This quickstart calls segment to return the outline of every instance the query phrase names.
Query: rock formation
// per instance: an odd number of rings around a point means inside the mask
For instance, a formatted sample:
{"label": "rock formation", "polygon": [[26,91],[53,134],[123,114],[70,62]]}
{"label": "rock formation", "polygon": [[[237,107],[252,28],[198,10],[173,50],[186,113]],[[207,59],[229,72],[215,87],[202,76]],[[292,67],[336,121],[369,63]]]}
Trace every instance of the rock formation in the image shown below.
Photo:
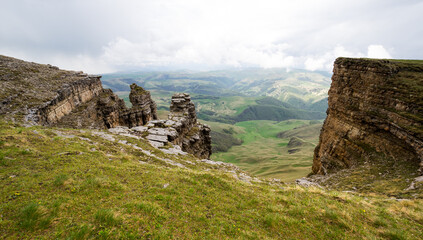
{"label": "rock formation", "polygon": [[335,62],[332,83],[329,93],[329,106],[326,119],[321,131],[319,143],[315,150],[312,172],[318,174],[324,174],[351,167],[365,161],[372,161],[372,154],[381,154],[387,158],[392,158],[396,161],[409,161],[415,164],[416,170],[423,171],[423,61],[383,60],[360,59],[338,58]]}
{"label": "rock formation", "polygon": [[7,119],[21,121],[31,124],[49,125],[79,128],[109,128],[117,126],[125,126],[132,127],[146,124],[150,120],[157,119],[156,106],[152,100],[149,92],[133,84],[131,88],[130,100],[133,105],[131,109],[126,108],[124,101],[114,94],[111,90],[103,88],[100,80],[101,76],[89,75],[79,72],[61,70],[55,66],[32,63],[0,55],[0,115],[4,115]]}
{"label": "rock formation", "polygon": [[157,119],[157,110],[155,102],[152,99],[149,91],[147,91],[133,83],[130,86],[131,89],[129,97],[131,104],[132,102],[132,107],[128,113],[125,114],[128,116],[128,122],[132,124],[132,126],[138,126],[147,124],[148,121]]}
{"label": "rock formation", "polygon": [[100,94],[103,90],[99,76],[89,75],[79,72],[61,70],[54,66],[32,63],[0,55],[0,115],[4,115],[9,120],[24,121],[47,125],[55,123],[64,116],[68,114],[78,106],[89,101]]}
{"label": "rock formation", "polygon": [[152,99],[149,92],[134,84],[131,85],[130,100],[133,106],[129,109],[125,107],[125,102],[116,95],[109,89],[103,89],[99,95],[98,95],[90,101],[79,106],[70,113],[62,118],[53,125],[58,126],[78,128],[92,128],[101,129],[112,128],[118,126],[122,126],[133,127],[147,124],[148,121],[157,119],[156,105]]}
{"label": "rock formation", "polygon": [[172,97],[169,116],[168,120],[162,120],[150,121],[147,126],[149,126],[147,139],[149,139],[152,144],[158,147],[163,147],[168,142],[178,146],[184,151],[192,154],[200,158],[208,158],[211,154],[211,144],[210,129],[207,125],[198,123],[194,105],[191,101],[189,95],[184,93],[176,93]]}
{"label": "rock formation", "polygon": [[112,128],[121,133],[141,136],[147,138],[152,145],[170,153],[183,153],[188,152],[200,158],[208,158],[211,154],[211,145],[210,128],[197,122],[195,107],[188,94],[175,94],[172,98],[171,112],[168,120],[157,120],[157,113],[156,106],[149,92],[133,83],[130,87],[131,91],[129,97],[132,107],[127,109],[124,101],[114,94],[112,90],[103,88],[100,80],[101,76],[89,75],[79,72],[61,70],[54,66],[31,63],[8,57],[0,56],[0,116],[8,120],[51,126],[78,128],[108,129]]}

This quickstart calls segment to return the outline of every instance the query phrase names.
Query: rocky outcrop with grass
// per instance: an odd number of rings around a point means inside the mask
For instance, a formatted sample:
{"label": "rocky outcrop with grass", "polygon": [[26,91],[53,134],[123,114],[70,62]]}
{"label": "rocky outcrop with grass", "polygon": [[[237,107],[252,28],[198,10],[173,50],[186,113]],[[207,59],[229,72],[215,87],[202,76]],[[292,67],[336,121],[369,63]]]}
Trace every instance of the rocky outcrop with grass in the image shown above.
{"label": "rocky outcrop with grass", "polygon": [[189,152],[201,158],[208,158],[211,154],[211,144],[210,129],[207,125],[197,122],[197,119],[194,105],[191,101],[189,95],[184,93],[177,93],[172,96],[171,104],[170,109],[169,120],[174,121],[173,127],[179,134],[179,138],[175,139],[174,142],[175,143],[182,147],[183,151]]}
{"label": "rocky outcrop with grass", "polygon": [[160,120],[150,121],[147,126],[148,128],[149,126],[147,138],[153,146],[162,147],[162,148],[170,144],[173,146],[177,146],[184,151],[192,154],[200,158],[209,158],[212,152],[211,149],[211,139],[209,126],[197,122],[195,107],[191,100],[189,95],[185,93],[175,93],[172,97],[168,120]]}
{"label": "rocky outcrop with grass", "polygon": [[129,97],[132,107],[128,109],[123,101],[109,89],[103,89],[99,76],[88,75],[81,72],[76,72],[61,70],[54,66],[31,63],[8,57],[0,56],[0,115],[9,120],[26,123],[28,125],[38,125],[74,128],[107,129],[121,127],[121,133],[139,135],[148,139],[152,145],[165,151],[176,153],[187,152],[201,158],[208,158],[211,154],[211,147],[210,128],[206,125],[198,123],[194,105],[190,100],[190,95],[181,93],[173,96],[168,120],[158,120],[156,105],[151,97],[150,92],[135,84],[130,85],[131,91]]}
{"label": "rocky outcrop with grass", "polygon": [[23,121],[45,125],[56,123],[64,116],[68,114],[78,106],[91,100],[100,94],[103,90],[99,76],[89,75],[79,72],[61,70],[54,66],[28,62],[0,55],[0,114],[5,116],[8,120],[17,121]]}
{"label": "rocky outcrop with grass", "polygon": [[379,162],[384,159],[396,162],[404,161],[413,165],[415,170],[422,173],[423,165],[423,61],[403,60],[383,60],[338,58],[335,62],[332,83],[329,93],[329,103],[328,114],[321,131],[319,143],[315,150],[313,165],[312,171],[316,174],[325,174],[370,162],[377,158]]}
{"label": "rocky outcrop with grass", "polygon": [[126,108],[124,101],[108,89],[103,89],[99,75],[88,75],[82,72],[66,71],[53,66],[27,62],[9,57],[0,56],[0,114],[13,121],[22,121],[28,124],[37,124],[49,126],[57,126],[79,128],[108,128],[118,126],[125,126],[132,127],[146,124],[150,120],[157,119],[156,106],[152,100],[149,92],[136,85],[131,85],[131,93],[130,97],[132,108]]}
{"label": "rocky outcrop with grass", "polygon": [[149,121],[157,119],[156,106],[149,92],[140,87],[135,84],[131,85],[130,99],[132,106],[131,108],[127,108],[123,99],[121,99],[109,89],[103,89],[100,94],[88,102],[80,105],[67,115],[61,118],[57,123],[53,124],[55,126],[78,128],[88,128],[105,129],[120,126],[132,127],[146,125]]}

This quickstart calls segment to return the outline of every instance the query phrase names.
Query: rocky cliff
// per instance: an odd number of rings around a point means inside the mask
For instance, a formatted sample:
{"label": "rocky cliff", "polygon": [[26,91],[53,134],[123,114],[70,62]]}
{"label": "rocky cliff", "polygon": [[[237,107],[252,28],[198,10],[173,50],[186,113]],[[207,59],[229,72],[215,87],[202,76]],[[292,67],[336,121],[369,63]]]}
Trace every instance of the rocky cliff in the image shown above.
{"label": "rocky cliff", "polygon": [[179,134],[180,137],[174,140],[174,143],[182,147],[182,150],[193,153],[199,157],[204,158],[208,158],[211,154],[211,144],[210,129],[207,125],[203,124],[197,122],[197,119],[194,105],[191,101],[189,95],[184,93],[177,93],[172,96],[171,104],[170,109],[169,120],[176,122],[173,126]]}
{"label": "rocky cliff", "polygon": [[109,89],[104,89],[96,96],[86,103],[80,105],[72,110],[68,115],[64,116],[58,121],[51,125],[57,126],[79,128],[90,128],[103,129],[121,126],[133,127],[147,124],[148,121],[157,119],[156,106],[149,92],[140,87],[135,84],[131,84],[130,101],[133,106],[129,109],[125,106],[125,102],[116,95]]}
{"label": "rocky cliff", "polygon": [[32,63],[0,55],[0,114],[13,121],[23,121],[29,124],[51,125],[69,127],[108,128],[120,125],[131,127],[145,124],[150,120],[157,119],[156,106],[152,100],[149,92],[135,85],[131,85],[131,95],[132,109],[127,109],[123,100],[118,98],[111,90],[103,89],[99,76],[85,74],[81,72],[66,71],[50,65]]}
{"label": "rocky cliff", "polygon": [[329,106],[326,119],[321,131],[319,143],[315,150],[312,171],[316,174],[325,174],[360,164],[365,161],[370,163],[375,154],[398,161],[406,161],[414,164],[416,170],[423,172],[423,61],[357,59],[339,58],[335,61],[331,87],[329,91]]}
{"label": "rocky cliff", "polygon": [[188,152],[200,158],[208,158],[211,154],[211,147],[210,128],[197,122],[195,107],[188,94],[175,94],[172,98],[171,112],[168,120],[158,120],[156,106],[149,92],[133,83],[130,87],[131,89],[129,97],[132,107],[128,109],[123,101],[109,89],[103,89],[99,76],[85,74],[81,72],[66,71],[50,65],[31,63],[0,55],[0,117],[12,121],[23,122],[30,125],[36,124],[50,126],[78,128],[109,129],[119,127],[116,131],[120,133],[134,135],[138,137],[146,137],[152,145],[170,153],[184,154]]}

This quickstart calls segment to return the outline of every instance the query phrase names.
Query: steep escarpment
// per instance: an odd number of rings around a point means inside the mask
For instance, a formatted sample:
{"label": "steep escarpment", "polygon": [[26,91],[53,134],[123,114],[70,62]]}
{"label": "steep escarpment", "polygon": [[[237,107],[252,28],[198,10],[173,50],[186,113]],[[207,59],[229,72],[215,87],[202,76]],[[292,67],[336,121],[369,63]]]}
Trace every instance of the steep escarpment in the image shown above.
{"label": "steep escarpment", "polygon": [[53,66],[27,62],[9,57],[0,56],[0,115],[11,121],[23,121],[29,124],[51,125],[69,127],[108,128],[118,126],[126,126],[131,127],[145,124],[150,120],[157,119],[156,106],[152,100],[149,92],[135,85],[131,85],[131,101],[133,105],[131,109],[127,109],[123,100],[118,98],[111,90],[103,89],[99,76],[86,74],[82,72],[66,71]]}
{"label": "steep escarpment", "polygon": [[76,106],[87,102],[99,95],[103,89],[100,80],[100,76],[89,75],[79,72],[61,70],[54,66],[32,63],[4,56],[0,56],[0,114],[11,120],[20,120],[47,125],[55,123],[65,115],[69,114]]}
{"label": "steep escarpment", "polygon": [[90,101],[77,107],[69,114],[60,119],[57,123],[53,124],[57,126],[79,128],[88,128],[105,129],[120,126],[133,127],[147,124],[149,121],[157,119],[156,106],[149,92],[133,83],[131,86],[130,100],[133,106],[129,109],[125,106],[125,102],[116,95],[109,89],[103,89],[99,95],[98,95]]}
{"label": "steep escarpment", "polygon": [[154,147],[176,154],[184,154],[188,152],[200,158],[208,158],[211,154],[211,147],[210,128],[197,122],[195,107],[188,94],[175,94],[172,98],[171,113],[168,120],[158,120],[156,106],[149,92],[133,83],[130,87],[131,91],[129,97],[132,107],[127,109],[124,101],[114,94],[112,90],[103,88],[100,80],[101,76],[88,75],[81,72],[76,72],[61,70],[54,66],[30,63],[12,58],[0,56],[0,118],[17,122],[23,122],[30,125],[39,125],[72,128],[108,129],[120,127],[116,132],[135,135],[142,138],[146,137]]}
{"label": "steep escarpment", "polygon": [[371,162],[374,156],[388,158],[396,162],[405,161],[414,165],[416,171],[423,171],[423,61],[389,60],[355,59],[339,58],[335,62],[332,83],[329,93],[329,103],[328,114],[321,131],[319,144],[315,150],[312,173],[321,174],[327,174],[341,169],[359,165],[364,162]]}

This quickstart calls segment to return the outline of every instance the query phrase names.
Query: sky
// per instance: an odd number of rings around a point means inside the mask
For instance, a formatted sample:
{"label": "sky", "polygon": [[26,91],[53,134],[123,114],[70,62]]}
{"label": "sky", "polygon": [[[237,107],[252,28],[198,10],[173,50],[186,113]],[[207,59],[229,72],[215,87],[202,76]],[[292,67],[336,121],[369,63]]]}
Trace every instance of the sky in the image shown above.
{"label": "sky", "polygon": [[423,59],[423,1],[409,0],[234,0],[16,0],[1,0],[0,17],[0,54],[35,62],[56,65],[63,69],[80,70],[89,73],[107,73],[121,71],[175,69],[205,70],[252,67],[298,69],[305,69],[313,71],[331,71],[336,57],[354,57]]}

